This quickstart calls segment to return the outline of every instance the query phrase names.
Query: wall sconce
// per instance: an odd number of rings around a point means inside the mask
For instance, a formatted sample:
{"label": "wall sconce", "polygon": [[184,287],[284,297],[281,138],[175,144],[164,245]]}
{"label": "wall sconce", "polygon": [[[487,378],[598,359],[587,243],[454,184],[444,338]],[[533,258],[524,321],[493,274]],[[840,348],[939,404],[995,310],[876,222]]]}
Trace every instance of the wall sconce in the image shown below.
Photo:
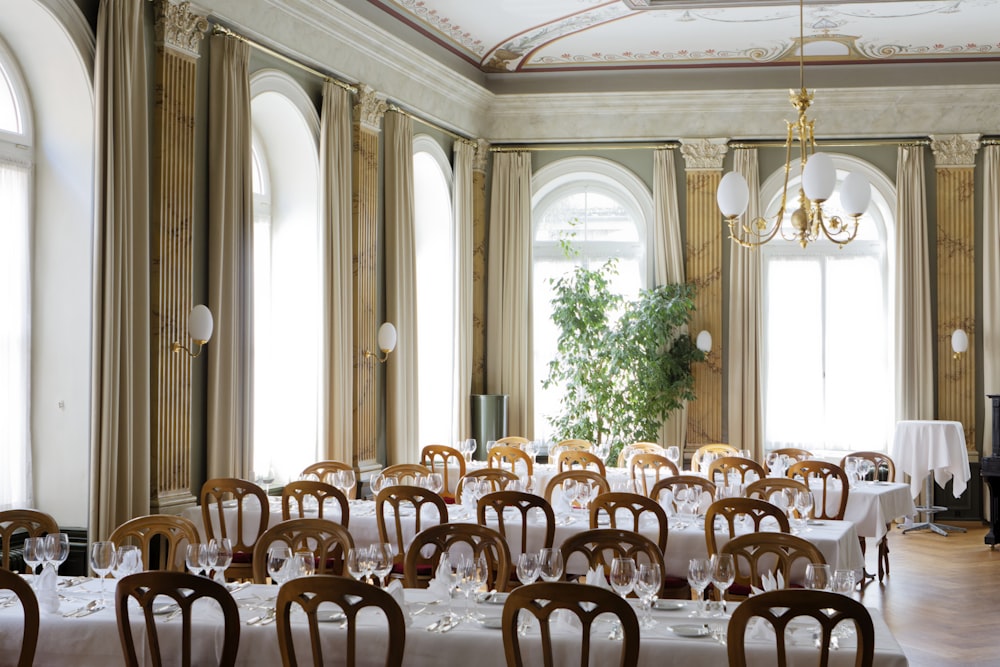
{"label": "wall sconce", "polygon": [[712,335],[706,330],[702,330],[697,334],[696,341],[696,347],[705,354],[708,355],[712,349]]}
{"label": "wall sconce", "polygon": [[377,335],[377,344],[382,353],[380,358],[376,353],[366,350],[363,353],[366,358],[374,358],[379,362],[385,362],[390,354],[395,348],[397,341],[397,332],[393,324],[389,322],[385,322],[379,327]]}
{"label": "wall sconce", "polygon": [[955,329],[951,336],[951,345],[953,352],[953,358],[957,359],[968,350],[969,342],[967,333],[961,329]]}
{"label": "wall sconce", "polygon": [[187,347],[176,341],[171,344],[171,352],[185,351],[193,358],[198,357],[204,346],[210,339],[213,332],[214,322],[211,312],[205,305],[200,304],[193,307],[189,315],[188,326],[188,335],[197,346],[197,351],[193,352]]}

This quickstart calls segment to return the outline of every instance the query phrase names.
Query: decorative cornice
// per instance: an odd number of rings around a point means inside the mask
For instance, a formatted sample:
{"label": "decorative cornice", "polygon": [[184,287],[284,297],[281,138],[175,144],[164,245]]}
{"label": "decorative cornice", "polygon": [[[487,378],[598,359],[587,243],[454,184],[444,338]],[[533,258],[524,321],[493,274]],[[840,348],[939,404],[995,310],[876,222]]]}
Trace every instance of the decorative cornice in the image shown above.
{"label": "decorative cornice", "polygon": [[366,84],[358,84],[357,103],[354,108],[355,116],[363,127],[375,132],[380,130],[382,117],[388,109],[385,95],[377,92]]}
{"label": "decorative cornice", "polygon": [[721,171],[723,166],[723,159],[728,149],[726,138],[681,139],[681,153],[685,160],[686,171],[703,170],[712,170]]}
{"label": "decorative cornice", "polygon": [[490,143],[486,140],[481,138],[476,141],[476,148],[473,161],[473,171],[476,171],[485,173],[487,166]]}
{"label": "decorative cornice", "polygon": [[937,168],[967,168],[975,166],[975,157],[980,145],[979,134],[957,134],[953,135],[931,135],[931,148],[934,155]]}
{"label": "decorative cornice", "polygon": [[191,3],[187,1],[175,4],[170,0],[155,0],[155,18],[154,22],[156,43],[192,58],[199,58],[199,46],[209,26],[206,16],[191,11]]}

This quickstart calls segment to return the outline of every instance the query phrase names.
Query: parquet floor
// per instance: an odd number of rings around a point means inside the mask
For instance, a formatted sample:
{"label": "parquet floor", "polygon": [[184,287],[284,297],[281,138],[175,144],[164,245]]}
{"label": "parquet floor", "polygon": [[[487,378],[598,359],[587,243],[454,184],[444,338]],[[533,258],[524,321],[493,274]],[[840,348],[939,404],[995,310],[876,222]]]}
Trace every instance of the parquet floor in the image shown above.
{"label": "parquet floor", "polygon": [[[1000,666],[1000,548],[992,552],[983,540],[988,528],[980,522],[962,522],[942,520],[938,522],[967,528],[967,533],[952,533],[946,538],[925,530],[904,535],[895,527],[889,538],[891,573],[880,586],[876,580],[865,587],[860,600],[866,605],[881,609],[887,623],[902,647],[912,667],[973,666]],[[869,572],[876,572],[875,547],[869,544],[867,559]]]}

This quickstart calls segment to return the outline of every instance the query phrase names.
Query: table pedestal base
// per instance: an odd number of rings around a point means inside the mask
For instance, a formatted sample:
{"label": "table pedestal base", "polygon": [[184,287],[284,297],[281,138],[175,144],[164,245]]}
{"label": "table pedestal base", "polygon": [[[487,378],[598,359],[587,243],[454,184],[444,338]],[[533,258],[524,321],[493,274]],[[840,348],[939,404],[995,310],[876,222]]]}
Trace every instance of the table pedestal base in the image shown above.
{"label": "table pedestal base", "polygon": [[926,529],[934,532],[942,536],[946,536],[951,532],[967,532],[965,528],[941,524],[934,523],[933,519],[933,515],[939,512],[946,511],[947,507],[933,505],[933,470],[928,475],[925,481],[925,496],[927,505],[916,507],[917,511],[925,515],[925,521],[918,523],[904,529],[903,534],[913,531]]}

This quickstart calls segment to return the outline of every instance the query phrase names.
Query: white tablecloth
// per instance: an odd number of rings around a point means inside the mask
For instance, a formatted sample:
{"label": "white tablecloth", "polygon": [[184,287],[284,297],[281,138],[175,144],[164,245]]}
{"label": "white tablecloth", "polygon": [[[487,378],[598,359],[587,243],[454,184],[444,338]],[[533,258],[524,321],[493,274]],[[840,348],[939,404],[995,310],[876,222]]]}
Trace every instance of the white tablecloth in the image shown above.
{"label": "white tablecloth", "polygon": [[897,481],[904,481],[903,474],[910,475],[911,496],[915,498],[923,491],[924,481],[929,473],[933,471],[935,480],[942,489],[949,480],[953,480],[953,495],[957,498],[964,492],[971,476],[964,432],[962,424],[956,421],[928,420],[899,421],[896,426],[891,456],[895,462]]}

